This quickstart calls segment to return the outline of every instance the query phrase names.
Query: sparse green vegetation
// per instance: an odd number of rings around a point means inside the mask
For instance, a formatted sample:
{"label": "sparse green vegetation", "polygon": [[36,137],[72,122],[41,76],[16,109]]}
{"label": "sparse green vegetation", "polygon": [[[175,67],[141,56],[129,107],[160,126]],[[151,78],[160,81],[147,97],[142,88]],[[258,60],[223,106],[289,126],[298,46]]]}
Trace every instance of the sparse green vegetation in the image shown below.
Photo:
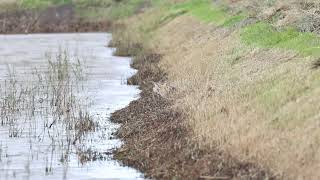
{"label": "sparse green vegetation", "polygon": [[261,47],[270,48],[274,47],[275,48],[282,48],[296,51],[304,55],[320,56],[320,37],[314,34],[310,33],[305,33],[299,32],[293,28],[286,28],[281,30],[277,30],[269,24],[261,22],[260,23],[254,24],[244,28],[241,33],[242,40],[247,44]]}
{"label": "sparse green vegetation", "polygon": [[240,13],[240,14],[233,16],[232,16],[225,20],[223,24],[222,25],[222,26],[227,27],[233,26],[234,25],[240,22],[246,18],[247,17],[245,13]]}
{"label": "sparse green vegetation", "polygon": [[27,8],[35,9],[48,7],[49,6],[56,5],[60,5],[68,3],[70,3],[73,1],[71,0],[21,0],[21,3],[22,7]]}
{"label": "sparse green vegetation", "polygon": [[[267,48],[280,48],[292,50],[296,51],[304,55],[320,56],[320,38],[316,35],[312,33],[308,33],[300,32],[296,29],[292,27],[285,27],[280,30],[275,29],[272,25],[264,22],[261,22],[245,27],[241,30],[241,36],[243,41],[247,44]],[[173,9],[164,19],[166,20],[171,17],[175,17],[180,15],[186,13],[193,16],[198,18],[203,21],[208,23],[212,23],[218,26],[229,27],[234,25],[243,20],[248,16],[243,12],[236,15],[230,15],[227,8],[223,7],[219,7],[207,0],[191,0],[186,2],[175,5]]]}
{"label": "sparse green vegetation", "polygon": [[225,7],[221,7],[214,5],[211,1],[207,0],[191,0],[184,3],[179,4],[174,7],[174,9],[178,9],[188,11],[191,15],[196,17],[205,22],[212,23],[219,26],[231,26],[242,20],[246,17],[245,14],[231,15],[229,14],[227,9]]}
{"label": "sparse green vegetation", "polygon": [[125,0],[121,1],[111,0],[96,0],[88,1],[84,0],[80,0],[76,3],[78,14],[81,16],[85,18],[93,19],[100,18],[117,19],[127,17],[134,14],[138,12],[146,5],[147,5],[147,1],[145,0]]}

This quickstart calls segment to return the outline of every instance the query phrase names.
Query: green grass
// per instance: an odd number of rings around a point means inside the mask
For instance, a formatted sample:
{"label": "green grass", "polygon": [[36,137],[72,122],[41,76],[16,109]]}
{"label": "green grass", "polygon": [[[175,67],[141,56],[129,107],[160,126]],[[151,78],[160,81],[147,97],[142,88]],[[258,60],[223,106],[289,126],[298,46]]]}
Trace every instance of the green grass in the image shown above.
{"label": "green grass", "polygon": [[209,0],[190,0],[190,1],[176,5],[173,9],[176,10],[178,9],[188,11],[189,14],[198,18],[203,21],[208,23],[212,23],[219,26],[224,26],[228,27],[233,25],[237,23],[246,18],[245,14],[243,13],[236,15],[230,15],[225,7],[220,7],[216,6]]}
{"label": "green grass", "polygon": [[231,16],[226,19],[222,25],[222,26],[226,27],[230,27],[234,25],[247,18],[246,14],[244,13],[240,13],[239,15]]}
{"label": "green grass", "polygon": [[[303,55],[308,56],[313,56],[320,57],[320,37],[312,33],[305,33],[299,32],[295,29],[291,27],[288,27],[281,30],[277,30],[271,25],[267,23],[260,22],[243,28],[241,31],[241,37],[244,42],[250,45],[267,48],[280,48],[292,50],[296,51]],[[233,26],[247,17],[246,13],[243,12],[239,14],[235,15],[231,15],[226,8],[217,6],[213,4],[211,0],[191,0],[186,2],[176,5],[171,9],[172,13],[167,17],[174,15],[178,15],[185,14],[183,12],[187,12],[187,14],[191,15],[207,23],[212,23],[218,26],[229,27]]]}
{"label": "green grass", "polygon": [[180,8],[187,10],[194,16],[197,17],[203,21],[208,22],[214,22],[217,24],[222,24],[224,21],[227,14],[226,13],[224,10],[213,6],[214,5],[210,5],[209,1],[203,0],[204,1],[200,0],[201,1],[191,1],[187,3],[180,5]]}
{"label": "green grass", "polygon": [[34,9],[41,8],[45,8],[49,6],[55,5],[59,5],[63,4],[70,3],[73,1],[71,0],[21,0],[21,3],[22,7],[27,8]]}
{"label": "green grass", "polygon": [[270,25],[266,23],[262,22],[245,27],[241,32],[241,37],[244,42],[250,45],[267,48],[282,48],[297,51],[303,55],[310,56],[320,56],[320,37],[315,34],[311,33],[303,33],[299,32],[295,29],[289,27],[282,30],[277,30]]}
{"label": "green grass", "polygon": [[111,7],[113,7],[109,9],[108,14],[111,17],[117,19],[127,17],[132,15],[136,13],[143,4],[144,2],[145,4],[145,0],[124,0],[120,2],[114,2],[113,0]]}
{"label": "green grass", "polygon": [[77,3],[77,11],[80,16],[91,19],[99,18],[118,19],[128,17],[138,12],[143,5],[148,1],[146,0],[124,0],[120,1],[110,0],[79,0]]}

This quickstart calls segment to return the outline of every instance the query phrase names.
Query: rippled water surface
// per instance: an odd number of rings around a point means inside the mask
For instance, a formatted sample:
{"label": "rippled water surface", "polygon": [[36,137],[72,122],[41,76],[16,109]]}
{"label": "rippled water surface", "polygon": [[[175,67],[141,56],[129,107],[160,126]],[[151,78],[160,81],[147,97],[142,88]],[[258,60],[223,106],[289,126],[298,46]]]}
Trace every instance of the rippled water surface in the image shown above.
{"label": "rippled water surface", "polygon": [[[50,129],[46,124],[52,119],[48,118],[46,121],[36,116],[31,120],[25,120],[23,115],[19,116],[18,124],[13,127],[18,130],[15,136],[10,135],[12,127],[9,125],[0,125],[0,180],[13,179],[28,179],[32,180],[49,179],[68,179],[72,180],[91,179],[142,179],[142,175],[134,169],[122,166],[117,162],[113,160],[110,153],[112,149],[120,146],[122,141],[112,138],[112,133],[117,129],[118,125],[111,123],[108,118],[112,112],[129,104],[129,102],[138,97],[138,91],[137,87],[125,85],[125,79],[134,73],[134,70],[130,68],[130,58],[116,57],[112,56],[113,49],[106,47],[111,38],[111,34],[97,33],[86,33],[84,34],[45,34],[23,35],[0,35],[0,81],[5,81],[8,77],[8,69],[14,69],[14,73],[22,78],[27,78],[34,68],[40,70],[47,62],[46,58],[49,54],[54,55],[63,50],[68,52],[69,56],[75,59],[81,59],[85,61],[86,72],[86,81],[83,86],[85,86],[83,91],[78,91],[78,95],[86,98],[86,102],[90,102],[86,107],[90,115],[97,125],[95,130],[85,135],[79,143],[75,144],[66,143],[68,139],[68,134],[64,131],[63,127],[58,126]],[[40,117],[46,117],[42,113]]]}

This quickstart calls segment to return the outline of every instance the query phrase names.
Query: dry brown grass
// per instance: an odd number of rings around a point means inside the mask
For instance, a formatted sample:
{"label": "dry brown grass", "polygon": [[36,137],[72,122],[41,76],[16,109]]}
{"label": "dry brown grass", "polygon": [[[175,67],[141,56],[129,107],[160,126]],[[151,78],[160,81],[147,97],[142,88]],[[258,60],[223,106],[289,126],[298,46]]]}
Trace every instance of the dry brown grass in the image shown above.
{"label": "dry brown grass", "polygon": [[319,170],[320,159],[319,126],[319,92],[320,72],[311,68],[314,61],[311,57],[300,57],[293,52],[287,52],[274,49],[262,49],[246,47],[239,40],[238,32],[230,32],[224,29],[211,27],[188,17],[180,17],[158,30],[154,48],[155,48],[165,55],[161,63],[168,75],[168,80],[164,86],[169,86],[176,90],[172,97],[176,102],[176,106],[183,107],[190,118],[189,122],[193,128],[195,137],[203,145],[217,146],[222,150],[242,160],[256,162],[265,167],[271,167],[275,173],[288,178],[318,179],[320,175]]}
{"label": "dry brown grass", "polygon": [[[173,102],[176,102],[177,98],[171,98],[170,93],[174,93],[176,89],[166,86],[166,75],[163,70],[159,68],[159,61],[160,63],[163,55],[151,51],[157,49],[147,49],[144,47],[137,51],[133,51],[127,48],[131,44],[142,43],[131,30],[123,32],[128,27],[123,27],[114,34],[112,45],[117,45],[120,55],[129,54],[134,56],[132,66],[140,71],[127,81],[128,83],[139,85],[142,91],[138,100],[131,102],[129,106],[112,114],[112,121],[123,123],[117,134],[124,142],[123,148],[115,150],[115,157],[126,165],[132,166],[142,171],[148,177],[155,179],[204,179],[208,178],[223,179],[274,179],[272,174],[267,170],[260,167],[253,163],[241,162],[215,148],[208,148],[203,146],[199,148],[198,141],[194,141],[193,134],[185,118],[186,113],[181,113],[180,107],[173,107]],[[122,36],[126,34],[129,36]]]}
{"label": "dry brown grass", "polygon": [[228,7],[236,11],[242,11],[247,12],[249,16],[269,21],[271,23],[276,26],[284,26],[291,25],[298,27],[302,31],[310,31],[320,33],[320,2],[317,0],[217,0],[217,2]]}
{"label": "dry brown grass", "polygon": [[[166,24],[159,26],[147,44],[154,52],[164,55],[159,65],[167,75],[166,81],[162,81],[155,86],[158,93],[167,99],[173,100],[176,107],[183,110],[188,119],[187,123],[191,126],[194,135],[192,139],[196,141],[204,147],[216,148],[242,161],[248,161],[270,169],[282,179],[319,179],[320,149],[319,115],[320,103],[320,70],[313,68],[317,60],[312,57],[303,57],[294,52],[276,49],[263,49],[246,46],[240,41],[239,32],[202,23],[192,17],[181,16]],[[155,18],[151,11],[128,20],[127,22],[132,28],[127,36],[133,36],[135,41],[142,42],[146,41],[145,36],[136,35],[142,32],[139,28],[151,24]],[[268,8],[257,1],[256,7],[262,8],[254,10],[262,12],[256,16],[265,16],[269,8],[290,6],[290,11],[285,8],[285,12],[296,13],[296,17],[302,18],[301,13],[312,12],[301,6],[302,1],[287,1],[282,5],[276,5],[282,1],[277,1]],[[280,25],[292,24],[295,20],[289,19],[274,21]],[[247,2],[252,5],[252,1],[234,1],[236,5]],[[296,18],[287,14],[287,18]],[[319,3],[316,1],[309,1],[313,3]]]}

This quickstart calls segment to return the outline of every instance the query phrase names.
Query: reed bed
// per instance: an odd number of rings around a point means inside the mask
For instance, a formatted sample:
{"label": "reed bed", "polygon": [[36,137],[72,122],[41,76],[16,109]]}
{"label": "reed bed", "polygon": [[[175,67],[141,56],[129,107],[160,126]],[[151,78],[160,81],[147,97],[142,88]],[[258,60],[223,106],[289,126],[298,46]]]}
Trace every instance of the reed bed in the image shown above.
{"label": "reed bed", "polygon": [[[50,152],[47,159],[45,171],[48,175],[52,170],[53,157],[60,157],[59,161],[63,163],[67,163],[71,152],[73,152],[73,147],[78,145],[87,133],[95,131],[97,124],[93,119],[89,112],[89,108],[91,103],[86,95],[86,70],[85,62],[79,58],[70,56],[67,50],[61,50],[56,55],[48,54],[46,56],[47,62],[39,68],[32,68],[22,73],[15,67],[7,65],[7,75],[0,83],[0,92],[1,96],[0,103],[0,127],[8,130],[8,138],[29,137],[31,143],[35,141],[43,142],[47,145]],[[1,143],[0,148],[0,157],[6,157],[4,147]]]}

